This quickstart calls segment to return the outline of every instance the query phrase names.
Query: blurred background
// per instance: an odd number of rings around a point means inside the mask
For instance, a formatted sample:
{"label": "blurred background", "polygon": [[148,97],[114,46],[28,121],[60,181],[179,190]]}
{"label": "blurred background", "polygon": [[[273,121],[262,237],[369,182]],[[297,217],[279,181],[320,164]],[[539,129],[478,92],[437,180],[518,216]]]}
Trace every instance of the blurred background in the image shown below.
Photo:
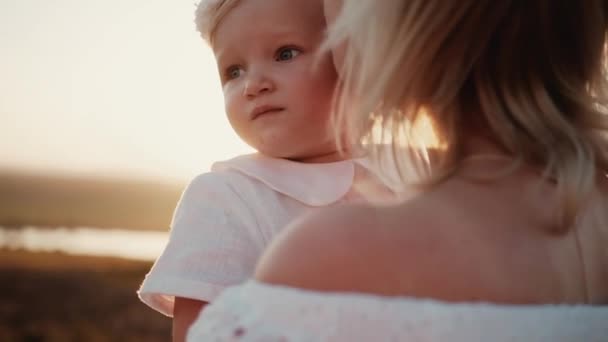
{"label": "blurred background", "polygon": [[208,170],[212,162],[250,151],[230,129],[224,114],[221,91],[212,54],[194,29],[193,18],[196,0],[49,0],[0,0],[0,341],[168,341],[170,334],[170,320],[138,302],[136,291],[145,274],[165,244],[173,209],[189,179]]}

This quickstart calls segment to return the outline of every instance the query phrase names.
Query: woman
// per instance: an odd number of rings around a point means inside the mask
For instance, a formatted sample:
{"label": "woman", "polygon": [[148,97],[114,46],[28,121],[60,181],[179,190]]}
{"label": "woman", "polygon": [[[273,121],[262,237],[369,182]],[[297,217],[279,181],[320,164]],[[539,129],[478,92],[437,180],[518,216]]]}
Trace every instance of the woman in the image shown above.
{"label": "woman", "polygon": [[[347,206],[298,220],[271,245],[258,264],[255,281],[229,291],[197,322],[190,336],[238,337],[244,340],[353,340],[418,338],[428,340],[602,340],[608,333],[608,287],[608,125],[605,68],[605,39],[608,26],[608,3],[603,0],[556,2],[547,0],[507,1],[386,0],[381,2],[325,0],[328,18],[333,23],[329,37],[343,81],[337,119],[346,122],[353,143],[392,140],[392,153],[383,153],[366,144],[382,165],[393,165],[398,172],[414,165],[421,172],[415,185],[404,174],[404,188],[416,186],[417,196],[392,206]],[[435,151],[415,140],[422,120],[430,120],[437,138]],[[411,147],[404,154],[403,143]]]}

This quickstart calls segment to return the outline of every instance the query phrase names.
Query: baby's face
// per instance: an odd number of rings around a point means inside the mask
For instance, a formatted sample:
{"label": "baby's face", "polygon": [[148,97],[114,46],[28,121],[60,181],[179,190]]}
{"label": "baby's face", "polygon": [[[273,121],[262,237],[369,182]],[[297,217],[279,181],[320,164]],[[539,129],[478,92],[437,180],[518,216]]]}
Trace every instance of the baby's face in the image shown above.
{"label": "baby's face", "polygon": [[267,155],[304,161],[335,151],[333,132],[329,125],[332,103],[332,98],[337,77],[330,55],[320,56],[316,52],[324,37],[325,24],[321,0],[242,0],[221,22],[215,33],[213,47],[222,83],[226,109],[230,123],[240,137],[251,146]]}

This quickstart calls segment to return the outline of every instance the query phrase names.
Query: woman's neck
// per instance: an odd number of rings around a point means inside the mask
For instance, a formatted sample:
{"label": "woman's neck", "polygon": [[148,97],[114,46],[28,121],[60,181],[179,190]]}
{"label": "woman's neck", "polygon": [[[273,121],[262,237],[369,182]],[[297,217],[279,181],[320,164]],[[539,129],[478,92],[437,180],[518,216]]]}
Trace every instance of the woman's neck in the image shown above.
{"label": "woman's neck", "polygon": [[477,156],[493,156],[512,157],[512,155],[498,144],[490,139],[480,135],[472,135],[464,141],[462,149],[462,155],[464,159]]}

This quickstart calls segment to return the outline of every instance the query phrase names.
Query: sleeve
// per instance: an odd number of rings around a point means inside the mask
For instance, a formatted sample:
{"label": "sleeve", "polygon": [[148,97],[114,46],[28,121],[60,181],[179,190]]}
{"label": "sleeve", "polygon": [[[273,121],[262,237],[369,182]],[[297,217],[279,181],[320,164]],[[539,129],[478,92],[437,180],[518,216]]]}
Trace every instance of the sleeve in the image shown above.
{"label": "sleeve", "polygon": [[262,237],[259,232],[256,219],[245,200],[234,191],[238,184],[230,184],[230,178],[220,173],[207,173],[197,177],[186,187],[174,213],[169,239],[167,245],[146,276],[138,293],[141,300],[154,309],[168,316],[172,316],[175,296],[210,302],[225,288],[242,282],[252,275],[257,259],[263,250]]}

